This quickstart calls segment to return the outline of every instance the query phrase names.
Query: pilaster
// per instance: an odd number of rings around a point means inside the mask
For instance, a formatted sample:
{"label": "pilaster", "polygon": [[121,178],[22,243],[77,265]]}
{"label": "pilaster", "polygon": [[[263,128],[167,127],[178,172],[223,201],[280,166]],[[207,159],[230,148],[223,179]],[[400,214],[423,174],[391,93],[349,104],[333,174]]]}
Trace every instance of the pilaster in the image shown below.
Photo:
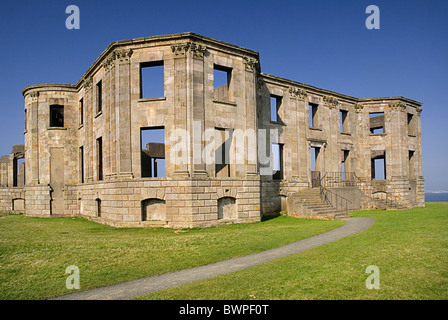
{"label": "pilaster", "polygon": [[93,115],[94,111],[93,100],[93,94],[92,90],[93,84],[93,77],[91,76],[84,79],[84,85],[83,83],[84,91],[84,117],[85,137],[84,154],[85,176],[85,182],[89,183],[93,181],[94,177],[93,162],[93,145],[92,141],[93,137]]}
{"label": "pilaster", "polygon": [[173,123],[175,129],[178,134],[172,133],[179,140],[174,142],[172,154],[175,158],[170,160],[174,165],[174,170],[173,175],[177,177],[188,177],[189,175],[188,160],[190,152],[190,143],[186,141],[189,140],[187,111],[187,52],[189,48],[189,43],[185,42],[186,43],[178,43],[171,46],[173,54],[174,64],[174,104],[173,108],[176,110]]}
{"label": "pilaster", "polygon": [[205,90],[204,67],[204,55],[206,52],[206,47],[200,44],[191,42],[189,45],[189,49],[187,52],[187,59],[188,77],[187,87],[188,91],[187,96],[187,113],[189,121],[188,124],[192,145],[190,149],[192,151],[191,158],[192,159],[190,171],[190,176],[195,177],[207,177],[206,164],[202,156],[205,143],[202,138],[205,127]]}
{"label": "pilaster", "polygon": [[399,179],[407,178],[408,174],[408,156],[407,133],[407,123],[406,104],[400,101],[395,103],[390,103],[385,113],[385,131],[389,138],[388,150],[386,150],[386,157],[387,177]]}
{"label": "pilaster", "polygon": [[102,64],[102,66],[104,69],[104,76],[102,80],[103,84],[103,96],[103,114],[105,118],[105,130],[103,136],[104,144],[103,148],[104,170],[104,175],[107,181],[111,176],[111,164],[112,160],[111,145],[111,129],[112,125],[111,120],[111,97],[113,93],[111,89],[112,85],[111,76],[111,67],[113,64],[113,55],[111,54],[105,60]]}
{"label": "pilaster", "polygon": [[337,98],[333,96],[329,95],[323,95],[323,104],[328,107],[328,123],[325,128],[328,141],[333,141],[336,143],[329,143],[326,149],[325,166],[327,172],[341,172],[340,164],[341,160],[340,153],[340,145],[337,143],[339,135],[340,130],[339,111],[338,107],[340,104]]}
{"label": "pilaster", "polygon": [[309,144],[306,139],[307,120],[305,110],[307,110],[306,103],[308,94],[304,89],[291,87],[289,90],[290,94],[290,103],[295,106],[296,120],[296,142],[297,153],[296,162],[294,165],[295,169],[293,173],[293,176],[297,175],[298,179],[298,182],[307,183],[309,182],[308,176],[310,169],[308,162],[310,152],[309,148]]}
{"label": "pilaster", "polygon": [[[244,162],[245,166],[244,170],[246,176],[255,176],[258,174],[257,161],[257,155],[258,153],[256,140],[258,127],[256,113],[256,78],[259,71],[259,63],[257,59],[248,57],[243,57],[244,61],[245,69],[244,75],[245,79],[244,83],[245,87],[245,96],[246,130],[247,142],[245,138],[244,149]],[[253,137],[249,134],[253,131]],[[251,137],[255,139],[255,141],[251,141]]]}
{"label": "pilaster", "polygon": [[39,137],[38,114],[38,107],[39,91],[34,91],[29,94],[30,98],[30,103],[28,109],[28,114],[29,120],[27,126],[27,134],[31,134],[31,144],[29,150],[25,150],[30,157],[30,161],[26,158],[26,163],[25,167],[27,172],[27,176],[31,178],[29,183],[32,185],[37,185],[40,183],[39,176]]}
{"label": "pilaster", "polygon": [[118,145],[118,168],[119,176],[123,178],[133,178],[131,159],[131,98],[130,60],[132,55],[132,49],[122,49],[114,52],[114,55],[116,63],[116,75],[118,78],[118,101],[115,101],[118,105],[117,129]]}

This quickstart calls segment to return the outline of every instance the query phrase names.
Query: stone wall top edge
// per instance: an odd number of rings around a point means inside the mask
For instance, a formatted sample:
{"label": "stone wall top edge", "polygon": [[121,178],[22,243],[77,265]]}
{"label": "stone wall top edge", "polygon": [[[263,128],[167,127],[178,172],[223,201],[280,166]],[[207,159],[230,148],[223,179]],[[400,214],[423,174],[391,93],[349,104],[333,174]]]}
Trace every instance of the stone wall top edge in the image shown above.
{"label": "stone wall top edge", "polygon": [[306,84],[296,81],[264,73],[259,74],[263,79],[265,81],[272,84],[277,85],[281,85],[287,87],[299,87],[308,91],[306,92],[308,93],[320,95],[329,95],[334,96],[341,99],[348,100],[348,102],[354,103],[358,101],[358,98],[346,95],[332,91],[320,88],[310,85]]}
{"label": "stone wall top edge", "polygon": [[257,58],[259,54],[257,51],[246,48],[226,42],[218,40],[195,33],[191,32],[187,32],[183,33],[180,33],[164,35],[159,35],[126,40],[116,41],[110,44],[116,46],[133,45],[161,41],[167,41],[167,42],[183,40],[187,40],[203,42],[205,44],[214,45],[224,47],[238,51],[247,55],[257,56]]}
{"label": "stone wall top edge", "polygon": [[78,88],[82,84],[83,80],[97,68],[102,60],[114,50],[121,47],[127,47],[131,48],[134,46],[155,42],[167,42],[167,45],[177,42],[186,40],[197,41],[207,44],[211,44],[220,47],[224,47],[228,49],[239,53],[245,55],[253,56],[258,58],[259,53],[256,51],[207,37],[191,32],[186,32],[184,33],[180,33],[164,35],[159,35],[125,40],[113,41],[109,45],[98,57],[87,70],[75,85]]}
{"label": "stone wall top edge", "polygon": [[363,103],[367,103],[371,102],[374,103],[381,102],[388,103],[394,101],[401,101],[405,102],[414,107],[418,107],[423,106],[421,102],[404,97],[400,96],[390,97],[362,98],[358,98],[351,96],[346,95],[336,92],[306,84],[296,81],[264,73],[260,73],[260,76],[268,83],[276,85],[280,85],[286,87],[294,86],[295,87],[299,87],[305,89],[309,91],[308,93],[324,95],[331,95],[339,98],[349,100],[347,101],[355,103],[358,102]]}
{"label": "stone wall top edge", "polygon": [[[78,92],[85,78],[95,70],[99,66],[101,61],[115,49],[121,47],[131,47],[148,43],[161,42],[174,43],[187,40],[200,42],[207,45],[211,45],[217,48],[223,48],[239,54],[253,56],[258,58],[260,54],[256,51],[218,40],[190,32],[152,36],[126,40],[122,40],[111,42],[107,48],[102,52],[76,84],[59,84],[55,83],[41,84],[36,84],[25,87],[22,91],[24,97],[28,91],[35,89],[50,91],[54,90]],[[403,101],[414,107],[420,107],[422,103],[408,98],[400,97],[357,98],[317,87],[292,80],[271,75],[264,73],[259,73],[263,80],[275,85],[281,85],[287,87],[291,86],[298,87],[308,90],[308,93],[323,95],[331,95],[350,103],[362,102],[365,103],[383,101],[389,102],[395,100]]]}
{"label": "stone wall top edge", "polygon": [[416,107],[421,107],[422,103],[418,101],[410,99],[405,97],[400,96],[396,96],[394,97],[387,97],[367,98],[362,98],[358,99],[359,102],[366,103],[379,103],[377,102],[389,103],[393,101],[402,101],[407,103],[411,106]]}
{"label": "stone wall top edge", "polygon": [[53,83],[48,83],[44,84],[36,84],[28,86],[25,87],[22,91],[22,95],[25,96],[28,92],[32,90],[45,91],[60,91],[77,92],[77,88],[76,85],[71,84]]}

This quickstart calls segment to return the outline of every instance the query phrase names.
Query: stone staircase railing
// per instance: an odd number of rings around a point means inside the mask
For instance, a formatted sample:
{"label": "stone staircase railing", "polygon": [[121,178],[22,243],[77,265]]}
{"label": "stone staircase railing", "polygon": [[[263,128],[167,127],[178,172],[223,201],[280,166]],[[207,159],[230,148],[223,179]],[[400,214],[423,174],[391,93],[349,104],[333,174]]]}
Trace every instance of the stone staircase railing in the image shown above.
{"label": "stone staircase railing", "polygon": [[357,187],[363,193],[366,198],[364,207],[371,209],[384,209],[399,208],[398,204],[394,200],[390,199],[389,193],[387,192],[386,185],[374,180],[365,180],[360,178],[353,172],[329,172],[324,173],[320,183],[322,188]]}

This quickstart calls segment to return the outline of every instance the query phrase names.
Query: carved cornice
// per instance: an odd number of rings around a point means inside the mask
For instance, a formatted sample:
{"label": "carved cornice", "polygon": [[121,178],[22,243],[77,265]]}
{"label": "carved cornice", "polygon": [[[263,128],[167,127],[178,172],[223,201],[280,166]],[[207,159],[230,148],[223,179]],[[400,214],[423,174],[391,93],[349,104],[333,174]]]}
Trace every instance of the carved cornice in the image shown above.
{"label": "carved cornice", "polygon": [[171,49],[175,56],[178,57],[184,57],[189,50],[193,54],[193,58],[202,59],[207,49],[204,45],[192,42],[188,41],[190,42],[179,43],[171,45]]}
{"label": "carved cornice", "polygon": [[116,50],[109,54],[104,60],[102,64],[102,65],[106,72],[110,70],[115,64],[115,60],[116,60],[120,63],[128,63],[133,53],[133,49],[122,49],[120,50]]}
{"label": "carved cornice", "polygon": [[355,111],[358,113],[362,111],[364,107],[365,106],[359,103],[355,103],[354,106]]}
{"label": "carved cornice", "polygon": [[417,115],[421,116],[420,115],[423,109],[421,107],[417,107],[416,109]]}
{"label": "carved cornice", "polygon": [[339,105],[339,101],[335,97],[327,95],[324,95],[323,98],[324,103],[328,105],[331,108],[333,108]]}
{"label": "carved cornice", "polygon": [[395,103],[390,103],[389,106],[390,109],[395,111],[399,110],[397,111],[405,111],[406,109],[406,104],[400,101],[401,102]]}
{"label": "carved cornice", "polygon": [[129,62],[131,55],[132,57],[133,51],[132,49],[123,49],[121,50],[115,50],[112,57],[116,59],[120,63],[124,63]]}
{"label": "carved cornice", "polygon": [[190,46],[190,42],[186,42],[182,43],[178,43],[171,45],[172,52],[173,52],[176,57],[178,57],[185,56],[185,55],[188,50]]}
{"label": "carved cornice", "polygon": [[203,58],[206,51],[206,46],[200,44],[194,43],[190,43],[190,49],[193,54],[193,58],[203,59],[201,58]]}
{"label": "carved cornice", "polygon": [[94,77],[90,76],[89,77],[84,79],[84,82],[83,86],[85,91],[89,91],[92,87],[93,82],[93,78]]}
{"label": "carved cornice", "polygon": [[34,91],[30,93],[31,101],[32,102],[37,102],[39,95],[39,91]]}
{"label": "carved cornice", "polygon": [[299,88],[295,88],[291,87],[289,89],[290,94],[290,98],[295,99],[304,100],[307,95],[307,92],[303,89]]}
{"label": "carved cornice", "polygon": [[113,51],[103,62],[102,65],[105,70],[108,71],[114,66],[115,54]]}
{"label": "carved cornice", "polygon": [[243,56],[246,71],[254,71],[259,61],[257,59],[249,57]]}

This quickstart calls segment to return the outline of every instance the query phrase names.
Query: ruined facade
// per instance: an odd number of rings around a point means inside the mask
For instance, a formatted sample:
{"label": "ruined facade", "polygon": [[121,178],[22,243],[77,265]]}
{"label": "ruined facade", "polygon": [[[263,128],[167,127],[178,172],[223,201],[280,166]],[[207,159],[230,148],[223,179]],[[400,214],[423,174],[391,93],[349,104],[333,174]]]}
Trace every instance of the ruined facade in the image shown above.
{"label": "ruined facade", "polygon": [[[338,201],[346,203],[345,208],[406,208],[424,205],[424,180],[422,176],[420,115],[421,103],[402,97],[360,99],[261,73],[258,52],[191,33],[184,33],[112,42],[76,84],[38,84],[23,88],[25,104],[25,146],[15,146],[11,154],[0,159],[0,211],[24,212],[28,216],[79,216],[117,227],[202,227],[227,223],[259,221],[262,216],[287,211],[296,216],[307,216],[296,204],[303,190],[320,188],[323,200],[339,209]],[[19,164],[21,158],[25,158],[24,164]]]}

